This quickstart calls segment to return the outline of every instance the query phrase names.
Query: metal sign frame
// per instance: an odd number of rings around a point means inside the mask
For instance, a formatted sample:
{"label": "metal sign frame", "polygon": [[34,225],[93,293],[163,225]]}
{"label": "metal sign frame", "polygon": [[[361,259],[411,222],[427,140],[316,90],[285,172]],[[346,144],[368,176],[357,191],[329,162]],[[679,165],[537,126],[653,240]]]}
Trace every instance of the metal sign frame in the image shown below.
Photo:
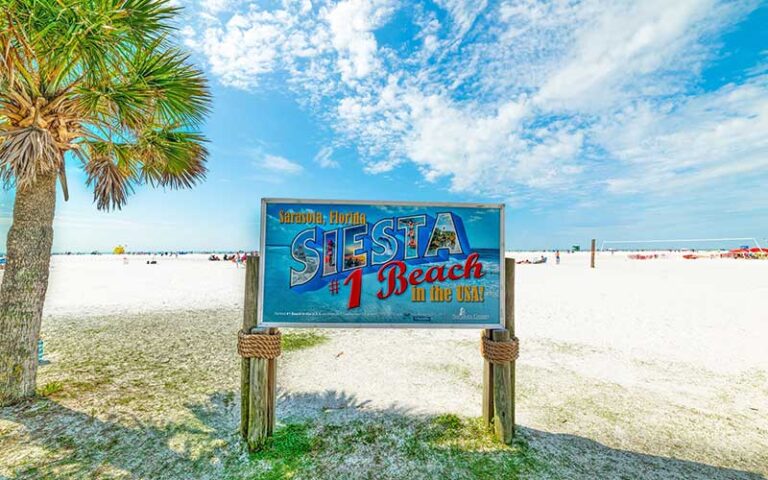
{"label": "metal sign frame", "polygon": [[[413,328],[442,329],[446,328],[461,329],[490,329],[505,328],[505,230],[504,226],[505,214],[505,204],[446,202],[426,202],[363,200],[339,200],[279,198],[261,198],[260,247],[258,302],[257,326],[268,328],[278,327],[291,328],[395,328],[400,329]],[[499,211],[499,321],[495,323],[480,324],[476,323],[468,324],[453,323],[447,324],[435,324],[425,323],[413,324],[391,323],[330,323],[326,322],[314,323],[264,322],[263,315],[266,256],[265,244],[266,240],[266,208],[269,203],[287,203],[307,205],[335,205],[386,206],[468,208],[493,209]]]}

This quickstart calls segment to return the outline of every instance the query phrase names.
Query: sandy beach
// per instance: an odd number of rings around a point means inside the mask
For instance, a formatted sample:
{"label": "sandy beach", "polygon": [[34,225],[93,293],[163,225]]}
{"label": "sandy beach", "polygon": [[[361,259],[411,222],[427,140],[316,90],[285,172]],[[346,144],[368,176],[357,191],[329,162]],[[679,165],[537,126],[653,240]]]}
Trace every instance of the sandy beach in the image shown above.
{"label": "sandy beach", "polygon": [[[719,259],[685,260],[680,253],[660,253],[669,257],[653,260],[630,260],[626,253],[602,253],[598,255],[598,269],[588,269],[589,253],[563,253],[560,266],[554,263],[554,254],[542,252],[508,253],[519,259],[533,259],[546,254],[550,261],[543,265],[518,265],[517,270],[517,335],[526,340],[539,339],[611,350],[628,357],[687,363],[719,372],[736,373],[768,365],[768,352],[759,333],[768,319],[768,281],[765,276],[768,262]],[[231,262],[209,262],[205,254],[174,257],[146,256],[54,256],[45,311],[46,317],[105,315],[117,313],[137,313],[165,310],[235,309],[242,308],[244,270]],[[476,332],[459,331],[445,333],[474,339]],[[148,259],[158,260],[156,265],[145,264]]]}
{"label": "sandy beach", "polygon": [[[516,324],[522,352],[517,365],[517,423],[535,455],[550,465],[532,478],[762,478],[768,474],[768,352],[764,346],[768,262],[721,259],[686,260],[676,253],[662,259],[638,261],[619,253],[599,253],[595,270],[589,268],[589,253],[563,254],[561,265],[555,265],[553,253],[545,265],[516,265]],[[157,265],[148,265],[146,256],[100,256],[54,256],[42,333],[51,364],[41,366],[39,384],[61,383],[58,401],[84,432],[94,428],[78,415],[87,413],[131,429],[135,423],[169,425],[200,408],[213,413],[215,438],[179,445],[175,454],[217,463],[233,454],[238,413],[239,360],[233,349],[241,316],[245,270],[230,262],[208,262],[205,254],[155,258]],[[452,414],[465,418],[480,416],[481,368],[477,330],[347,330],[320,331],[325,340],[314,347],[285,353],[278,365],[278,422],[342,422],[391,415],[407,418]],[[9,476],[30,461],[53,467],[45,455],[64,455],[34,440],[43,437],[44,421],[6,412],[0,419],[4,447],[0,449],[0,475]],[[156,477],[158,466],[131,464],[138,456],[111,462],[113,477],[183,478],[184,462]],[[397,478],[397,459],[378,466],[383,478]],[[357,479],[352,460],[334,473]],[[543,253],[512,253],[517,259],[534,259]],[[364,461],[366,450],[354,450],[350,458]],[[156,443],[177,441],[160,434]],[[217,475],[199,470],[200,479]]]}

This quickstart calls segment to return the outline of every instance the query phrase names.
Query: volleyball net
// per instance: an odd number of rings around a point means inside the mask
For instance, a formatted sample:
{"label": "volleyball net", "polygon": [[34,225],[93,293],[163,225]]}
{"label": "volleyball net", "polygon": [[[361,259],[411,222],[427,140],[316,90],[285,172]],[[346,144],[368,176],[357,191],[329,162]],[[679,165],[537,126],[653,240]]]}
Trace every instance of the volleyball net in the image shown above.
{"label": "volleyball net", "polygon": [[[725,238],[705,238],[683,239],[653,239],[631,240],[603,240],[598,251],[604,251],[608,245],[609,250],[622,250],[626,251],[641,250],[720,250],[738,248],[752,244],[759,249],[762,248],[756,237],[727,237]],[[612,247],[612,245],[619,248]]]}

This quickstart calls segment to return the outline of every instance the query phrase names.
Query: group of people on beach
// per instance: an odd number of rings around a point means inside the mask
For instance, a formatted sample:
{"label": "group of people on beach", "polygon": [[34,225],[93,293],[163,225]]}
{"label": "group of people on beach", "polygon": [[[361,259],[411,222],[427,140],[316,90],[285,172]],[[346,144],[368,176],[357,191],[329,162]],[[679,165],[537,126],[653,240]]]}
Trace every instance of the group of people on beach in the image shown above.
{"label": "group of people on beach", "polygon": [[208,258],[209,261],[231,261],[239,268],[244,265],[247,257],[247,253],[243,251],[239,251],[231,255],[225,254],[221,257],[215,254],[211,254]]}
{"label": "group of people on beach", "polygon": [[547,262],[547,257],[542,255],[542,256],[536,259],[532,260],[528,259],[522,260],[515,262],[518,264],[543,264]]}
{"label": "group of people on beach", "polygon": [[[522,260],[515,262],[518,264],[545,264],[548,257],[543,255],[538,258],[533,260],[528,259]],[[561,258],[559,249],[555,253],[555,261],[558,266]]]}

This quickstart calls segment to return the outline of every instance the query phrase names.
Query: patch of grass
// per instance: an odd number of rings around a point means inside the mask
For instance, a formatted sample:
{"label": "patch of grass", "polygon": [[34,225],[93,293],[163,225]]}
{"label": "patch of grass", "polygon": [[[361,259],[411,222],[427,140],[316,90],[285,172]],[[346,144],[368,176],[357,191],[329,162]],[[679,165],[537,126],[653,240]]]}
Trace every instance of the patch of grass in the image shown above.
{"label": "patch of grass", "polygon": [[103,378],[95,377],[97,378],[69,379],[68,378],[66,391],[62,393],[67,397],[76,397],[90,393],[97,392],[105,386],[110,384],[111,382],[109,378]]}
{"label": "patch of grass", "polygon": [[288,424],[278,429],[263,450],[250,454],[250,460],[262,462],[266,470],[251,478],[255,480],[281,480],[293,477],[307,466],[307,456],[313,449],[317,442],[310,432],[310,423],[297,423],[295,424]]}
{"label": "patch of grass", "polygon": [[43,397],[47,397],[55,394],[62,391],[64,387],[63,383],[57,381],[47,382],[47,383],[41,387],[37,387],[37,395]]}
{"label": "patch of grass", "polygon": [[307,331],[301,331],[285,333],[282,337],[282,346],[283,350],[288,352],[310,348],[326,343],[329,339],[327,335],[311,330]]}
{"label": "patch of grass", "polygon": [[387,432],[384,425],[375,423],[363,423],[353,428],[355,441],[364,445],[374,445],[387,434]]}
{"label": "patch of grass", "polygon": [[422,440],[428,442],[438,443],[453,438],[458,438],[462,433],[464,426],[463,422],[458,416],[451,414],[444,414],[436,417],[430,422],[426,424],[426,429],[421,430],[416,437]]}
{"label": "patch of grass", "polygon": [[275,432],[267,444],[266,448],[254,454],[254,458],[289,460],[297,459],[311,451],[313,443],[309,423],[297,423],[284,425]]}
{"label": "patch of grass", "polygon": [[278,429],[263,450],[242,457],[230,456],[226,461],[224,477],[229,479],[246,478],[257,480],[300,479],[337,480],[350,478],[386,480],[443,478],[491,480],[516,478],[521,475],[538,471],[540,463],[521,436],[511,447],[497,442],[489,431],[483,428],[481,419],[465,419],[452,414],[429,418],[395,415],[355,419],[337,422],[326,422],[321,420],[287,424]]}
{"label": "patch of grass", "polygon": [[512,444],[508,446],[497,441],[494,437],[491,430],[486,427],[479,418],[463,419],[455,415],[441,415],[429,421],[417,425],[412,436],[407,438],[405,449],[407,456],[416,461],[433,463],[441,474],[435,477],[452,477],[455,472],[464,472],[464,478],[483,479],[516,478],[521,474],[537,471],[542,465],[523,438],[518,436]]}

